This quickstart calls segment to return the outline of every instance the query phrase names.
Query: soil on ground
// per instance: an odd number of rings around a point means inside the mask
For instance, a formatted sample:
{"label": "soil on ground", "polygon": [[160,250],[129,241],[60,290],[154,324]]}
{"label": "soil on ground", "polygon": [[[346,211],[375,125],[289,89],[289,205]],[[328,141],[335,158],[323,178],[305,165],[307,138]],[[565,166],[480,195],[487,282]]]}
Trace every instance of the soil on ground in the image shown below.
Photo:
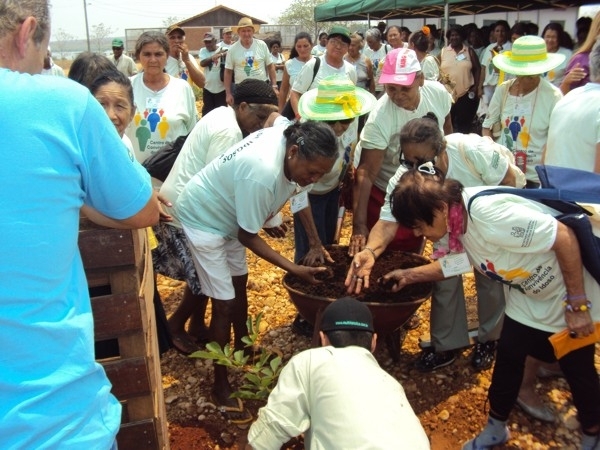
{"label": "soil on ground", "polygon": [[[488,407],[486,401],[492,370],[476,372],[470,364],[471,348],[462,349],[454,363],[434,372],[422,374],[412,366],[428,338],[430,301],[425,301],[417,311],[421,319],[418,328],[408,331],[397,360],[392,359],[386,345],[377,346],[375,356],[381,366],[401,383],[430,440],[432,450],[449,450],[460,449],[462,443],[480,431],[487,417]],[[247,431],[227,422],[211,404],[212,362],[183,356],[172,349],[161,357],[164,394],[167,405],[171,450],[245,449]],[[260,343],[263,347],[280,349],[285,362],[298,352],[310,348],[312,339],[293,333],[291,326],[297,312],[281,282],[284,272],[248,251],[249,280],[248,284],[249,314],[255,316],[262,311],[263,318],[260,328]],[[557,423],[549,424],[530,418],[517,407],[512,412],[508,423],[512,436],[509,442],[497,449],[562,449],[575,450],[579,448],[579,426],[567,384],[563,378],[538,379],[536,390],[543,399],[558,415]],[[158,276],[158,287],[168,314],[172,313],[181,299],[184,283]],[[472,274],[466,274],[464,280],[468,318],[474,324],[477,320],[477,299]],[[293,259],[293,236],[290,232],[284,239],[273,239],[260,234],[272,247],[289,259]],[[348,245],[351,227],[351,217],[347,213],[340,243]],[[245,407],[255,416],[263,403],[256,401],[245,401]],[[295,450],[303,448],[302,439],[295,439],[282,448]],[[232,384],[239,386],[243,374],[235,371],[231,376]],[[600,369],[600,351],[596,352],[596,367]],[[210,306],[206,318],[208,323]]]}

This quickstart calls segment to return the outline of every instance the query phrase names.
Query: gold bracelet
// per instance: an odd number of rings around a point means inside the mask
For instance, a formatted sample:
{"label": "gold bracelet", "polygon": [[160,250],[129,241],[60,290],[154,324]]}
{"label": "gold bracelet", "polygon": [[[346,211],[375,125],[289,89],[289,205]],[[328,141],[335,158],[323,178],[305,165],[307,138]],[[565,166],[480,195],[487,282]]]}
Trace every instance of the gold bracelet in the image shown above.
{"label": "gold bracelet", "polygon": [[366,246],[365,245],[364,250],[368,250],[372,255],[375,260],[377,259],[377,257],[373,249],[369,247]]}

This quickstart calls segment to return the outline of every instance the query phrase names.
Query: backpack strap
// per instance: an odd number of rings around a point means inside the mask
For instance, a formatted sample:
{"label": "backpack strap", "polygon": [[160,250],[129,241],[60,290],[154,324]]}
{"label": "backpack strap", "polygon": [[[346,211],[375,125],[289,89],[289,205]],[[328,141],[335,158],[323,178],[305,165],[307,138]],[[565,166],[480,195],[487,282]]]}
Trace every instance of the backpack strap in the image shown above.
{"label": "backpack strap", "polygon": [[575,203],[575,201],[582,201],[557,189],[548,188],[536,189],[495,188],[483,190],[479,192],[470,198],[467,207],[467,211],[470,217],[470,210],[472,202],[479,197],[497,194],[501,193],[515,195],[531,200],[537,201],[563,213],[579,213],[584,212],[588,214],[586,210]]}
{"label": "backpack strap", "polygon": [[311,82],[311,86],[314,81],[319,70],[321,61],[321,57],[317,57],[313,68],[313,74]]}

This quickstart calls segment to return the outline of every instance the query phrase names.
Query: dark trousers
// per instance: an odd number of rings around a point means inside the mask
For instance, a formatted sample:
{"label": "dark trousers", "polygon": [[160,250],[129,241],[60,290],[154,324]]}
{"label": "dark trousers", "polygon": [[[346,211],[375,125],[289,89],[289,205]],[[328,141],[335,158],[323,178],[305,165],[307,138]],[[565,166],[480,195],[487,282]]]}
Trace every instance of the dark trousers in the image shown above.
{"label": "dark trousers", "polygon": [[[546,362],[552,362],[556,359],[553,352],[553,348],[548,339],[551,333],[532,328],[522,324],[506,316],[497,349],[497,355],[488,396],[489,398],[492,417],[501,420],[506,420],[517,398],[524,372],[525,360],[528,355]],[[594,364],[595,345],[588,345],[577,350],[570,352],[558,361],[561,368],[569,385],[582,429],[587,430],[600,423],[600,384]]]}
{"label": "dark trousers", "polygon": [[224,91],[217,93],[212,93],[206,89],[203,89],[203,102],[202,115],[203,117],[211,111],[221,106],[226,106],[226,92]]}
{"label": "dark trousers", "polygon": [[[309,194],[309,199],[311,210],[316,228],[320,239],[323,245],[328,245],[332,244],[336,228],[339,208],[340,189],[336,188],[328,193],[320,195],[316,194]],[[294,214],[294,229],[295,251],[294,261],[297,263],[306,255],[309,249],[308,237],[299,217],[298,214]]]}
{"label": "dark trousers", "polygon": [[452,105],[450,113],[453,126],[453,131],[456,132],[467,134],[472,131],[473,123],[479,104],[479,98],[477,97],[470,99],[468,93],[465,93],[464,95],[457,99],[455,103]]}

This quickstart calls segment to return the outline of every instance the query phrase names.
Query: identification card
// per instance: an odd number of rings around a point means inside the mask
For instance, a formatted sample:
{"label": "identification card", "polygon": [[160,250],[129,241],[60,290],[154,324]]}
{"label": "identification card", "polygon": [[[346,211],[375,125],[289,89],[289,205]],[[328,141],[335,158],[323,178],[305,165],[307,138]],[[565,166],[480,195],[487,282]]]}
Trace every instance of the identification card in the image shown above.
{"label": "identification card", "polygon": [[157,109],[158,109],[159,105],[159,99],[154,97],[148,97],[146,100],[146,109],[150,110]]}
{"label": "identification card", "polygon": [[446,278],[469,272],[471,269],[471,265],[469,261],[466,253],[462,252],[462,253],[453,254],[445,256],[439,259],[443,274]]}
{"label": "identification card", "polygon": [[461,61],[466,59],[466,57],[464,53],[462,53],[458,55],[457,54],[456,59],[457,61]]}
{"label": "identification card", "polygon": [[292,213],[296,213],[304,209],[309,206],[308,193],[307,191],[304,191],[290,198],[290,208]]}

